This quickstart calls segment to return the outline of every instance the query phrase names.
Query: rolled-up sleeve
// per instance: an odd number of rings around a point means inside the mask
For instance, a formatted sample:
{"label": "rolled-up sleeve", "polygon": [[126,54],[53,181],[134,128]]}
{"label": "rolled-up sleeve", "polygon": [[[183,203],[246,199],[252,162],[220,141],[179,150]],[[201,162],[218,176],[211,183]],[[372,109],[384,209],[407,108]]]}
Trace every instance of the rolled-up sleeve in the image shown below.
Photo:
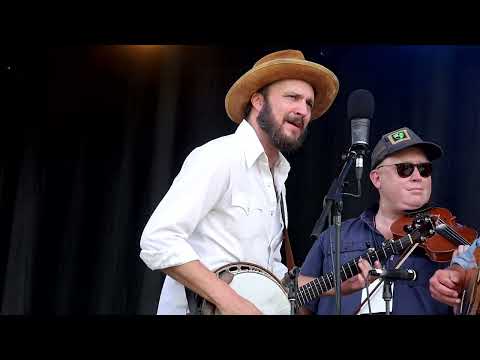
{"label": "rolled-up sleeve", "polygon": [[477,266],[474,254],[475,250],[480,247],[480,238],[477,238],[469,247],[465,252],[459,255],[455,256],[452,260],[452,264],[456,264],[466,269],[474,268],[477,267]]}
{"label": "rolled-up sleeve", "polygon": [[157,207],[147,223],[142,234],[140,242],[140,257],[150,269],[155,270],[181,265],[200,258],[187,240],[203,217],[213,208],[226,189],[230,172],[224,156],[210,146],[203,146],[192,151],[185,161],[180,171],[169,190]]}
{"label": "rolled-up sleeve", "polygon": [[272,271],[274,274],[278,279],[282,279],[288,270],[287,268],[282,262],[280,247],[277,248],[279,249],[275,251],[272,269]]}

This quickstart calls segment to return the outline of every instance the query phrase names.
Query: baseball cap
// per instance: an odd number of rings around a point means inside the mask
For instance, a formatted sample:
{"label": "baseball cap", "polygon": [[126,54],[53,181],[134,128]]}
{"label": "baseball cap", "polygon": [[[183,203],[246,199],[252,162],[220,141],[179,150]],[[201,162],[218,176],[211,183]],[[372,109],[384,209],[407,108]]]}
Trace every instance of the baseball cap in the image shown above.
{"label": "baseball cap", "polygon": [[414,146],[418,146],[423,149],[427,157],[431,161],[440,158],[443,154],[442,148],[438,145],[432,142],[423,141],[415,132],[407,127],[403,127],[383,135],[372,151],[371,162],[371,169],[375,169],[381,161],[390,155],[404,149]]}

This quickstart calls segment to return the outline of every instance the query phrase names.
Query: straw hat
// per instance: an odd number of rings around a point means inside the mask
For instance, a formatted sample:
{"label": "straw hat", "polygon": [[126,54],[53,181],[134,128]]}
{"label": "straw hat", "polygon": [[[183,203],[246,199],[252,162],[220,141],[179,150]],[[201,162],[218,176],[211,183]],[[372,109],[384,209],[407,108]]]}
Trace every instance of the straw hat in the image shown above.
{"label": "straw hat", "polygon": [[245,106],[249,103],[251,96],[257,91],[267,85],[279,80],[291,79],[302,80],[308,83],[313,87],[315,94],[315,99],[311,117],[312,120],[317,118],[326,112],[333,102],[338,92],[339,87],[339,83],[337,78],[333,72],[323,66],[316,63],[305,60],[303,53],[297,50],[284,50],[269,54],[256,62],[254,66],[234,83],[227,93],[225,100],[225,105],[227,114],[235,123],[239,123],[243,120]]}

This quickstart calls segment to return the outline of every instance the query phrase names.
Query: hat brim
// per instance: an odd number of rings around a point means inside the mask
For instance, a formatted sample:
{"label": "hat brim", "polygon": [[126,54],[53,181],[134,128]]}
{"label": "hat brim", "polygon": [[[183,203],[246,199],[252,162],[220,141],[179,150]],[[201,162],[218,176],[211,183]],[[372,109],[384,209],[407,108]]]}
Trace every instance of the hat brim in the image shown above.
{"label": "hat brim", "polygon": [[425,154],[430,161],[431,161],[435,160],[439,158],[443,155],[443,151],[441,147],[438,145],[434,143],[430,142],[424,142],[413,145],[413,146],[417,146],[421,148],[425,153]]}
{"label": "hat brim", "polygon": [[306,60],[288,59],[277,59],[260,65],[251,69],[235,82],[227,93],[225,100],[225,106],[227,114],[234,122],[239,123],[242,121],[244,114],[243,112],[251,97],[255,92],[267,85],[279,80],[292,79],[301,80],[305,81],[311,85],[315,92],[315,98],[314,105],[312,109],[311,120],[315,119],[321,116],[329,109],[336,97],[339,89],[339,83],[334,73],[321,65]]}
{"label": "hat brim", "polygon": [[440,146],[432,142],[427,142],[421,141],[423,142],[419,142],[398,148],[394,151],[387,153],[379,158],[375,161],[374,163],[372,159],[371,170],[375,169],[378,165],[388,157],[401,151],[413,147],[417,147],[421,149],[425,154],[428,160],[431,161],[435,160],[439,158],[443,155],[443,151]]}

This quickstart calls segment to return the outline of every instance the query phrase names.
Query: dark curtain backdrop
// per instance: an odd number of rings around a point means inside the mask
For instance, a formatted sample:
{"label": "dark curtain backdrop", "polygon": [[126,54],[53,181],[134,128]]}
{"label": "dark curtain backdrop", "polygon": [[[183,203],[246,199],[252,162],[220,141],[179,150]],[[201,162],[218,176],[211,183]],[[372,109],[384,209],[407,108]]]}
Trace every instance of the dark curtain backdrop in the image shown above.
{"label": "dark curtain backdrop", "polygon": [[[295,45],[284,46],[231,47],[209,46],[84,46],[49,48],[44,59],[18,48],[3,49],[0,60],[0,115],[2,126],[0,146],[0,289],[2,314],[155,314],[163,279],[162,273],[150,271],[139,258],[139,241],[145,223],[168,189],[188,153],[198,145],[235,131],[235,124],[225,116],[224,97],[230,85],[266,53],[284,48],[300,48],[308,59],[324,64],[336,73],[340,82],[340,92],[330,111],[321,119],[313,122],[303,149],[287,156],[293,167],[286,186],[292,244],[297,264],[302,262],[311,244],[309,235],[322,209],[322,202],[331,182],[340,170],[341,154],[350,144],[350,124],[346,115],[347,97],[354,89],[363,88],[372,91],[376,101],[376,111],[371,123],[371,144],[375,144],[381,134],[402,126],[410,126],[421,136],[442,145],[447,155],[435,164],[433,200],[452,211],[463,224],[480,228],[480,196],[478,190],[480,167],[478,141],[480,134],[480,46],[471,46]],[[365,173],[362,199],[346,198],[343,218],[354,217],[377,199]],[[41,116],[44,105],[45,79],[47,83],[47,117]]]}

